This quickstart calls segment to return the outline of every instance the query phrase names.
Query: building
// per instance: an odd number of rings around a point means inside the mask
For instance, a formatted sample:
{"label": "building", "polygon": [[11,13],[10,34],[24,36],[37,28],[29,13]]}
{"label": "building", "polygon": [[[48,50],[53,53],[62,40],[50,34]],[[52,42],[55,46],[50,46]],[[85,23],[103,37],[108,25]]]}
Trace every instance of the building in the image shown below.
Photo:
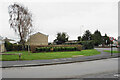
{"label": "building", "polygon": [[4,52],[5,50],[5,44],[4,46],[5,40],[4,42],[3,37],[0,36],[0,52]]}
{"label": "building", "polygon": [[6,37],[4,40],[4,41],[12,43],[16,43],[15,40],[9,39]]}
{"label": "building", "polygon": [[76,44],[77,42],[77,40],[69,40],[64,43],[66,44]]}
{"label": "building", "polygon": [[48,45],[48,35],[43,34],[39,32],[38,33],[31,35],[26,44],[27,45]]}

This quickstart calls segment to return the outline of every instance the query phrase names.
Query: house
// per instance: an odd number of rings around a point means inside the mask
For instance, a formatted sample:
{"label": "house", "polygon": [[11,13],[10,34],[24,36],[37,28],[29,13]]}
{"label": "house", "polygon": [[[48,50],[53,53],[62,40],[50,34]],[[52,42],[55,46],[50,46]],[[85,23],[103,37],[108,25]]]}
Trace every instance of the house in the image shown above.
{"label": "house", "polygon": [[4,46],[5,40],[4,42],[3,37],[0,36],[0,52],[4,52],[5,50],[5,44]]}
{"label": "house", "polygon": [[6,37],[4,40],[4,41],[12,43],[16,43],[15,40],[9,39]]}
{"label": "house", "polygon": [[29,39],[27,40],[26,45],[38,45],[36,46],[41,45],[48,45],[48,35],[46,35],[42,33],[38,32],[38,33],[31,35]]}
{"label": "house", "polygon": [[76,44],[77,42],[77,40],[68,40],[68,41],[64,43],[66,44]]}

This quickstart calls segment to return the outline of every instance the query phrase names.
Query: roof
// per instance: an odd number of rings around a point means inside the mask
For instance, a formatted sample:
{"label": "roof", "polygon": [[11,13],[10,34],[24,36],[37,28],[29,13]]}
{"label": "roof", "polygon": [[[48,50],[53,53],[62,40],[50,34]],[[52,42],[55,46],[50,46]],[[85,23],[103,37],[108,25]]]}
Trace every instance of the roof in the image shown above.
{"label": "roof", "polygon": [[30,36],[32,36],[38,34],[43,34],[41,35],[49,36],[40,32],[38,32],[36,33]]}
{"label": "roof", "polygon": [[76,40],[69,40],[64,43],[76,43],[78,41]]}
{"label": "roof", "polygon": [[8,39],[7,37],[3,40],[6,41],[14,41],[16,40]]}

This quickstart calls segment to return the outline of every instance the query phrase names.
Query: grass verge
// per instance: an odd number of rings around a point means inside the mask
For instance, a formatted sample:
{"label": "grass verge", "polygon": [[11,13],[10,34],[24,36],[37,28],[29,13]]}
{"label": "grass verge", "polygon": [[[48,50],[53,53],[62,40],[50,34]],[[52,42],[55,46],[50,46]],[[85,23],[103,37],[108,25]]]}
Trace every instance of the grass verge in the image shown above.
{"label": "grass verge", "polygon": [[[6,54],[8,54],[13,53],[11,54],[16,53],[23,53],[22,57],[20,58],[23,60],[41,60],[45,59],[43,60],[47,59],[51,59],[66,58],[70,58],[74,56],[80,55],[85,56],[90,56],[100,54],[100,52],[98,52],[98,51],[94,49],[90,49],[90,50],[74,51],[60,52],[48,52],[34,53],[30,53],[30,54],[29,56],[27,51],[18,51],[6,52]],[[2,55],[2,61],[14,61],[19,59],[18,56],[19,55]]]}
{"label": "grass verge", "polygon": [[[111,52],[110,50],[104,50],[104,52],[112,53]],[[120,51],[111,51],[114,53],[120,53]]]}

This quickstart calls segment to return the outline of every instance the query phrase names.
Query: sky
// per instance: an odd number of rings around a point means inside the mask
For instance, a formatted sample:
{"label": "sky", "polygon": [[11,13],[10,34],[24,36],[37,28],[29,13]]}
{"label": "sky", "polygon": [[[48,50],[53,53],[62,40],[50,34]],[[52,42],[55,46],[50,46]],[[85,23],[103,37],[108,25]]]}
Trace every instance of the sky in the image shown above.
{"label": "sky", "polygon": [[34,33],[40,32],[44,34],[49,35],[48,40],[49,42],[53,42],[54,39],[56,39],[56,34],[59,32],[66,32],[69,36],[69,40],[77,40],[77,37],[81,35],[82,36],[86,30],[90,30],[92,34],[93,34],[95,30],[99,30],[103,36],[104,35],[107,34],[108,36],[117,38],[118,34],[118,0],[1,0],[0,3],[0,26],[0,36],[5,37],[3,38],[7,37],[11,39],[18,40],[19,40],[19,38],[18,36],[10,26],[8,20],[9,20],[8,7],[10,5],[14,3],[17,3],[22,4],[29,9],[29,10],[32,14],[33,18],[32,16],[33,21]]}

